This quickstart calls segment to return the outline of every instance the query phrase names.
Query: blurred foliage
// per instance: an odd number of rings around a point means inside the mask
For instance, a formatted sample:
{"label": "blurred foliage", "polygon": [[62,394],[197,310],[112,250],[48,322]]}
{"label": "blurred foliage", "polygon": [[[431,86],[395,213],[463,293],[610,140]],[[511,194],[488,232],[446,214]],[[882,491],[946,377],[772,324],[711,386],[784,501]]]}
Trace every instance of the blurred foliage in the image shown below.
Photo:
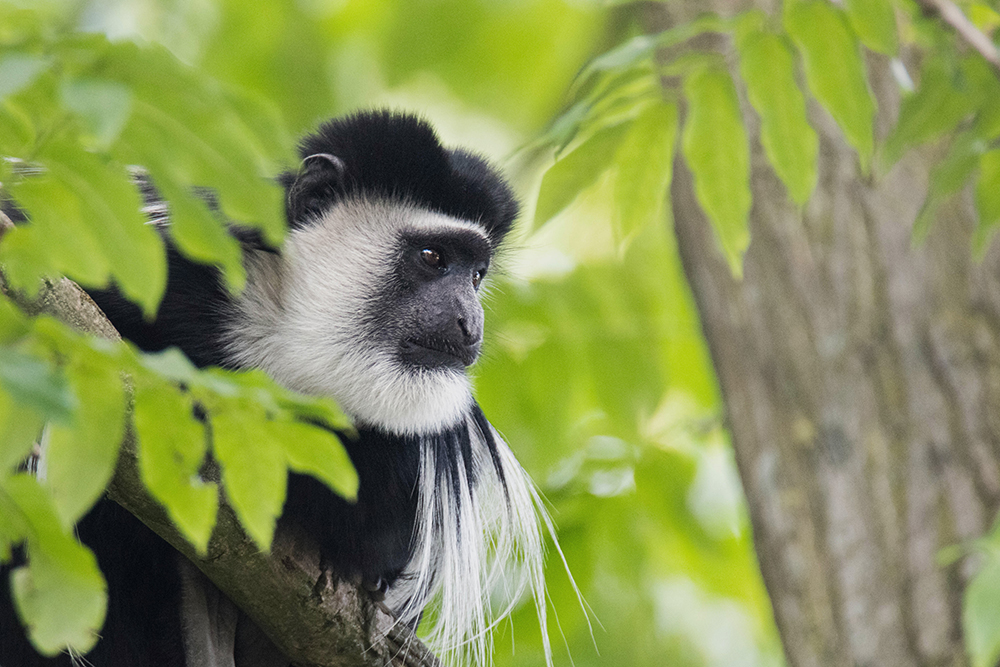
{"label": "blurred foliage", "polygon": [[[225,460],[223,442],[254,428],[254,438],[277,453],[268,459],[274,480],[269,487],[264,476],[254,476],[254,494],[239,494],[244,474],[239,465],[227,465],[223,476],[230,501],[244,525],[262,548],[268,547],[281,504],[288,469],[311,472],[348,498],[356,493],[357,479],[344,450],[329,431],[302,424],[300,418],[342,427],[347,421],[330,401],[300,396],[282,389],[260,373],[239,374],[215,369],[199,373],[176,349],[155,355],[141,354],[129,345],[83,336],[46,315],[29,321],[4,298],[0,303],[0,471],[0,558],[9,560],[14,545],[25,544],[28,562],[11,571],[11,590],[17,608],[40,652],[53,655],[69,645],[86,652],[94,643],[105,614],[105,585],[92,554],[73,539],[72,526],[102,494],[113,473],[125,427],[127,401],[122,371],[131,379],[140,473],[152,496],[161,502],[182,534],[203,553],[215,523],[218,498],[216,485],[198,478],[209,444],[205,434],[206,422],[212,426],[216,455]],[[39,433],[47,450],[45,475],[36,479],[17,465],[31,452]],[[302,442],[312,443],[316,454],[301,455]],[[227,415],[239,410],[242,420],[235,428]],[[207,419],[199,421],[192,408],[196,400]]]}
{"label": "blurred foliage", "polygon": [[[534,225],[558,218],[571,203],[591,196],[602,181],[626,174],[617,148],[642,128],[649,106],[678,105],[686,110],[680,126],[680,155],[692,173],[697,198],[716,234],[720,250],[738,277],[749,238],[748,219],[752,198],[745,119],[751,107],[760,122],[757,140],[792,201],[804,207],[817,183],[819,144],[806,112],[806,96],[814,98],[836,123],[847,143],[856,149],[860,169],[877,177],[888,170],[910,149],[929,146],[943,156],[932,169],[929,193],[912,227],[914,244],[923,240],[939,208],[962,190],[972,190],[978,222],[972,250],[982,254],[1000,221],[1000,77],[981,55],[965,46],[946,23],[909,0],[786,0],[772,15],[754,8],[726,18],[706,15],[656,34],[638,35],[591,59],[574,82],[569,103],[534,145],[552,148],[556,160],[543,177]],[[986,554],[985,563],[965,593],[963,626],[973,665],[995,665],[1000,654],[1000,617],[996,612],[1000,575],[996,550],[998,527],[977,547]],[[878,142],[875,135],[876,101],[871,92],[866,58],[888,57],[902,101],[896,122]],[[604,224],[627,265],[649,250],[646,234],[641,228],[627,227],[637,240],[632,247],[614,217],[606,216]],[[967,0],[957,3],[975,25],[995,41],[1000,19],[995,2]],[[658,154],[663,137],[643,129],[635,143],[652,147],[648,169],[667,174],[662,182],[669,183],[671,162]],[[671,148],[677,123],[674,117],[658,126],[667,128]],[[692,40],[710,33],[732,49],[718,50],[719,40]],[[637,217],[655,220],[653,203]],[[614,401],[597,409],[610,416]],[[660,378],[674,379],[666,368]]]}
{"label": "blurred foliage", "polygon": [[[165,281],[161,242],[140,219],[128,167],[138,165],[151,173],[169,201],[178,245],[190,256],[222,266],[233,287],[243,282],[238,252],[220,223],[232,218],[280,236],[280,191],[267,180],[293,164],[294,138],[327,117],[361,106],[396,105],[425,114],[446,137],[499,158],[517,149],[514,175],[528,205],[520,236],[507,251],[507,275],[495,280],[487,303],[490,339],[475,382],[483,406],[552,502],[564,554],[596,618],[593,640],[558,558],[550,557],[550,592],[567,648],[578,665],[778,665],[783,659],[755,561],[745,509],[725,431],[714,377],[666,218],[675,155],[685,160],[722,252],[738,274],[749,239],[750,141],[757,141],[794,202],[805,205],[817,183],[818,140],[804,113],[810,96],[830,114],[866,169],[881,174],[912,148],[936,141],[944,152],[913,234],[918,241],[947,199],[971,183],[980,217],[980,250],[1000,220],[999,82],[979,56],[956,48],[955,37],[908,0],[789,0],[773,16],[756,10],[729,17],[705,16],[654,35],[636,34],[629,8],[569,0],[270,0],[249,5],[231,0],[40,0],[0,4],[0,181],[33,218],[2,239],[0,258],[13,285],[32,292],[42,276],[66,275],[92,287],[114,280],[149,312],[156,306]],[[334,407],[285,393],[260,376],[197,372],[177,354],[151,356],[77,336],[49,319],[26,320],[0,303],[0,557],[25,540],[31,563],[14,574],[12,590],[40,648],[51,652],[68,643],[85,650],[103,615],[102,586],[91,556],[71,539],[71,525],[93,502],[111,473],[125,407],[118,368],[132,375],[143,480],[189,539],[203,548],[214,519],[215,491],[194,475],[211,445],[240,519],[262,546],[269,542],[288,467],[317,474],[348,495],[354,482],[339,445],[321,431],[292,424],[293,415],[308,414],[340,424]],[[989,564],[969,590],[965,622],[975,664],[990,664],[1000,647],[1000,626],[990,609],[998,568]],[[868,49],[891,59],[905,47],[921,57],[892,63],[904,96],[898,121],[884,141],[874,137],[875,106],[865,65]],[[534,612],[527,604],[497,631],[497,664],[544,665]],[[42,484],[14,470],[47,420],[57,468]],[[992,34],[1000,24],[994,4],[968,0],[958,4],[980,28]],[[697,46],[692,39],[709,32],[732,42],[734,59]],[[259,459],[247,462],[236,446],[251,428],[262,449]],[[219,192],[219,213],[191,195],[193,185]],[[190,415],[193,401],[206,407],[214,439]],[[750,109],[760,118],[760,132],[747,132],[743,118]],[[88,485],[79,485],[72,466],[88,466]]]}

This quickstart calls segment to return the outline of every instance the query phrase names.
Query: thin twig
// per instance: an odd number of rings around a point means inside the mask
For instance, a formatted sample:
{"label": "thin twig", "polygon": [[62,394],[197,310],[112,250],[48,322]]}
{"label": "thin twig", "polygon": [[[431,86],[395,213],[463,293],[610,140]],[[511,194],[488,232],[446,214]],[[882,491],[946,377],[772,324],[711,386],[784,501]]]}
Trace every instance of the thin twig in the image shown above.
{"label": "thin twig", "polygon": [[981,31],[967,18],[959,7],[949,0],[917,0],[918,4],[927,11],[938,15],[957,32],[959,36],[973,48],[1000,73],[1000,52],[989,37]]}
{"label": "thin twig", "polygon": [[6,214],[0,209],[0,239],[9,229],[13,229],[14,224]]}

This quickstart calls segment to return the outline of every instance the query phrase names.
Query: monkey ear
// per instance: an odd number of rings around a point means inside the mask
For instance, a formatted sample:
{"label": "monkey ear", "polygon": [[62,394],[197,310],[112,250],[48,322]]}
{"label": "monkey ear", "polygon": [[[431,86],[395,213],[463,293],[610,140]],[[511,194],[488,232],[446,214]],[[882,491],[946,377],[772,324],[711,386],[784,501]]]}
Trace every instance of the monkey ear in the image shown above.
{"label": "monkey ear", "polygon": [[332,169],[341,175],[345,172],[346,168],[344,161],[334,155],[327,153],[317,153],[305,157],[302,162],[304,168],[309,169],[319,168],[322,169]]}
{"label": "monkey ear", "polygon": [[343,160],[329,153],[317,153],[304,157],[298,173],[286,173],[281,179],[286,189],[286,205],[289,224],[293,226],[303,223],[309,218],[320,214],[344,193],[344,181],[346,166]]}

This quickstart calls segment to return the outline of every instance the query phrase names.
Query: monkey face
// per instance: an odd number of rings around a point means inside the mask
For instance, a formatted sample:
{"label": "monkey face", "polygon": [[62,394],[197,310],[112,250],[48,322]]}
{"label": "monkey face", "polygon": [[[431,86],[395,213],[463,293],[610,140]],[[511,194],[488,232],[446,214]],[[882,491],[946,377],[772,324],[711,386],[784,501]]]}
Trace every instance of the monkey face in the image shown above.
{"label": "monkey face", "polygon": [[[484,315],[478,294],[491,260],[490,240],[478,225],[398,201],[350,199],[338,202],[312,220],[291,230],[280,255],[261,253],[248,263],[248,286],[238,303],[248,317],[237,318],[234,352],[240,362],[261,366],[286,385],[307,393],[332,396],[359,423],[410,433],[430,431],[459,419],[472,400],[465,369],[477,360],[482,344]],[[254,343],[237,350],[241,341]]]}

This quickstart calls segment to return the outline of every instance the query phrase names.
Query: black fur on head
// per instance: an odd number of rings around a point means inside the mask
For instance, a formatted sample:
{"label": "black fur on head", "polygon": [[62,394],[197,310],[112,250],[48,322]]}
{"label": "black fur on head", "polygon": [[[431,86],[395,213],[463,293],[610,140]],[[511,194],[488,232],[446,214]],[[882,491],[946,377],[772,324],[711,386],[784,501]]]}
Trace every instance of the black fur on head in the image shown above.
{"label": "black fur on head", "polygon": [[482,225],[493,246],[498,245],[510,229],[518,211],[518,204],[509,186],[494,168],[483,158],[464,150],[444,148],[430,125],[419,117],[383,110],[361,112],[327,122],[300,142],[299,153],[303,162],[299,171],[284,174],[281,179],[287,190],[287,216],[291,227],[307,224],[337,201],[354,197],[396,200]]}

